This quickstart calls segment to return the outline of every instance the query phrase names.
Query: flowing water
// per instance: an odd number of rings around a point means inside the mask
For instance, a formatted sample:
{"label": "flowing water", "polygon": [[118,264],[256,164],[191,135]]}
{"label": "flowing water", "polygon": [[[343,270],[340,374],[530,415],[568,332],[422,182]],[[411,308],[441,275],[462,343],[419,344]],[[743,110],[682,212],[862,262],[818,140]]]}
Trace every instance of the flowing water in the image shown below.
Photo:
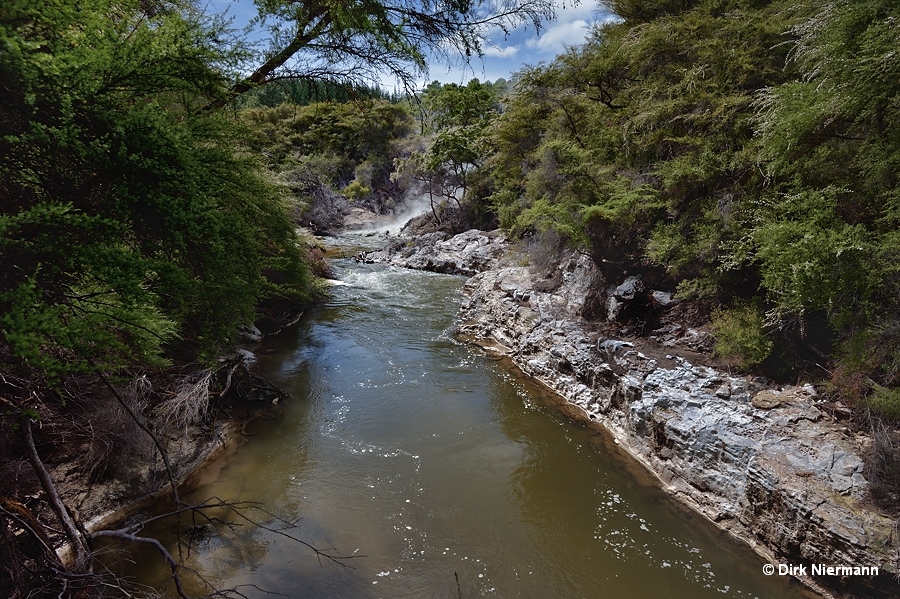
{"label": "flowing water", "polygon": [[[297,527],[284,531],[330,554],[351,557],[336,564],[281,534],[222,517],[239,526],[192,528],[189,564],[216,586],[237,588],[248,597],[265,596],[261,589],[292,597],[321,598],[663,598],[741,597],[767,599],[806,596],[806,592],[782,578],[763,576],[762,559],[702,519],[679,507],[638,467],[603,436],[565,420],[542,391],[478,349],[452,339],[461,278],[334,260],[342,284],[334,287],[332,297],[295,328],[265,342],[259,369],[290,394],[279,421],[256,421],[250,431],[256,433],[211,481],[194,493],[195,500],[210,496],[257,502]],[[163,588],[169,575],[158,557],[149,552],[136,554],[141,580]],[[169,522],[151,531],[172,546],[175,526]],[[285,524],[259,513],[253,516],[277,529]],[[186,575],[189,592],[208,590]]]}

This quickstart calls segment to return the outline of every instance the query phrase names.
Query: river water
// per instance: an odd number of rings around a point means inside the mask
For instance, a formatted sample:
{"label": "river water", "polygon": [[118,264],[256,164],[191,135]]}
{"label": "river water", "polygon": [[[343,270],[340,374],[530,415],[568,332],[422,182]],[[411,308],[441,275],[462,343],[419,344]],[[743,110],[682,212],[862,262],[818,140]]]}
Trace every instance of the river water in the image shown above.
{"label": "river water", "polygon": [[[297,527],[283,531],[331,554],[350,558],[336,563],[281,535],[223,515],[224,520],[244,526],[206,526],[189,530],[192,542],[186,562],[214,586],[238,588],[247,597],[263,597],[263,590],[300,598],[582,598],[663,598],[741,597],[767,599],[807,596],[806,591],[782,578],[764,576],[762,558],[673,502],[645,472],[602,435],[567,421],[551,406],[555,400],[482,351],[451,337],[463,278],[360,264],[339,257],[334,262],[340,281],[325,304],[306,315],[297,327],[267,341],[260,351],[260,370],[292,396],[282,404],[283,419],[254,421],[249,430],[255,434],[212,480],[193,493],[194,500],[210,497],[257,502]],[[141,582],[163,588],[169,575],[158,557],[149,552],[136,554]],[[169,522],[150,531],[174,548],[175,526]],[[186,573],[187,590],[197,595],[210,590]],[[284,528],[284,522],[256,513],[271,528]]]}

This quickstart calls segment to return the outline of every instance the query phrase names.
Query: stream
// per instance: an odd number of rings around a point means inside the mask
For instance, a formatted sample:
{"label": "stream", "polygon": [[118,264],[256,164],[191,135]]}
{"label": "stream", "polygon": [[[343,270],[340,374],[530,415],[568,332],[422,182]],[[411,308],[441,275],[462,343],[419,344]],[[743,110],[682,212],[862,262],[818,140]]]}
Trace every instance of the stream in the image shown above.
{"label": "stream", "polygon": [[[485,352],[452,337],[463,278],[362,264],[340,257],[332,261],[340,282],[324,304],[308,313],[297,326],[257,346],[260,373],[289,393],[279,420],[256,420],[249,429],[254,435],[220,471],[191,495],[195,501],[210,497],[261,503],[281,521],[259,512],[253,516],[271,531],[222,513],[223,525],[190,527],[182,518],[182,531],[192,540],[186,563],[214,586],[237,589],[247,597],[275,596],[322,598],[695,598],[720,597],[772,599],[813,596],[785,577],[763,576],[763,560],[746,547],[669,498],[655,480],[604,435],[568,421],[552,406],[558,400]],[[145,584],[174,593],[165,564],[152,550],[141,550],[125,572]],[[148,532],[174,548],[179,527],[170,520]],[[350,256],[376,239],[344,237],[337,254]],[[210,591],[191,574],[184,574],[188,592],[198,595]],[[342,560],[323,558],[284,534],[295,537]]]}

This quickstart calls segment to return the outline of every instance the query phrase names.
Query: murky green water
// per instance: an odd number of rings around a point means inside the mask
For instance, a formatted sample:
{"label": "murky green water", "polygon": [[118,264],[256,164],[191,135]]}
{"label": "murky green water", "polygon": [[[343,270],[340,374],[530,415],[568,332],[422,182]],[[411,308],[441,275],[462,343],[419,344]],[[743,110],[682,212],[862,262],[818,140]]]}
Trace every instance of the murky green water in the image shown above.
{"label": "murky green water", "polygon": [[[517,378],[479,350],[453,340],[450,335],[463,279],[336,261],[344,285],[335,287],[332,300],[306,316],[297,328],[267,342],[260,369],[291,394],[281,421],[255,422],[251,429],[258,433],[195,498],[212,497],[263,502],[266,508],[299,526],[289,533],[316,547],[353,558],[337,565],[281,535],[246,525],[235,529],[206,527],[193,543],[188,563],[216,586],[235,587],[249,597],[264,596],[262,589],[293,597],[322,598],[522,597],[649,598],[756,597],[763,599],[806,596],[798,586],[762,574],[762,559],[668,499],[644,473],[603,438],[558,416],[535,386]],[[146,583],[164,586],[168,573],[155,555],[143,553],[136,556]],[[192,593],[209,591],[186,575]],[[171,542],[171,525],[153,531]]]}

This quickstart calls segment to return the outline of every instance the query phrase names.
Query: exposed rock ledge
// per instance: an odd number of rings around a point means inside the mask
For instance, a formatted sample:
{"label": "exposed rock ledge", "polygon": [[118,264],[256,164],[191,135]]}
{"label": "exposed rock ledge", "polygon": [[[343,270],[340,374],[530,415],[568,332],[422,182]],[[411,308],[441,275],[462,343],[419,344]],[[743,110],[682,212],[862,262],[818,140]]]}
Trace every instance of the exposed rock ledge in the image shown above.
{"label": "exposed rock ledge", "polygon": [[383,250],[364,254],[365,261],[384,263],[420,270],[451,274],[471,275],[493,268],[498,265],[506,253],[506,237],[500,233],[471,230],[452,237],[441,231],[418,236],[412,239],[403,237],[394,240]]}
{"label": "exposed rock ledge", "polygon": [[[393,244],[406,250],[379,254],[378,260],[402,266],[468,274],[470,269],[485,271],[470,278],[463,289],[459,334],[508,356],[517,366],[584,411],[584,419],[598,423],[614,435],[618,443],[658,476],[670,493],[748,543],[774,563],[878,566],[882,576],[803,580],[827,596],[896,596],[898,584],[890,578],[898,572],[898,541],[895,522],[863,506],[867,487],[861,456],[869,439],[856,435],[826,413],[812,386],[775,388],[758,379],[732,375],[692,363],[675,349],[653,343],[600,338],[577,318],[598,274],[588,257],[575,257],[562,267],[562,284],[553,291],[541,291],[527,268],[509,266],[486,270],[497,264],[502,236],[470,231],[450,240],[441,240],[429,247],[421,243]],[[416,246],[426,248],[422,253],[408,250]],[[494,263],[484,259],[488,247]]]}

